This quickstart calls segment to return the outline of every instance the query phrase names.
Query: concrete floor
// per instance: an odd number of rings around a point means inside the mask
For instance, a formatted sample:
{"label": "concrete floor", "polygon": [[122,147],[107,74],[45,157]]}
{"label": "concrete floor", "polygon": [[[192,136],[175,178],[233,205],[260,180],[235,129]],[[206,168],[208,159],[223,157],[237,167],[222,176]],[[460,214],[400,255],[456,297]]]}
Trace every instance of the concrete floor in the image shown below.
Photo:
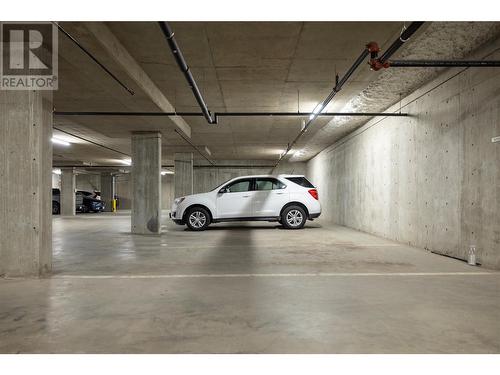
{"label": "concrete floor", "polygon": [[119,214],[93,214],[54,219],[54,275],[48,279],[0,280],[0,353],[347,353],[500,353],[500,273],[469,266],[462,262],[342,227],[312,222],[302,231],[285,231],[272,223],[219,224],[202,233],[190,232],[165,220],[162,236],[129,235],[130,218],[126,212]]}

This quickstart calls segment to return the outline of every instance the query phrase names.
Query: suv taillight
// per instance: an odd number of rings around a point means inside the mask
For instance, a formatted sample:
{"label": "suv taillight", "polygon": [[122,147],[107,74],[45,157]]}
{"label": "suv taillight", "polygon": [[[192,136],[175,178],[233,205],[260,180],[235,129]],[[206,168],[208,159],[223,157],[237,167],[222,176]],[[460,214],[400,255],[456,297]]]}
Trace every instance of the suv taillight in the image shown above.
{"label": "suv taillight", "polygon": [[312,189],[308,190],[308,191],[313,198],[317,200],[319,200],[318,193],[316,189]]}

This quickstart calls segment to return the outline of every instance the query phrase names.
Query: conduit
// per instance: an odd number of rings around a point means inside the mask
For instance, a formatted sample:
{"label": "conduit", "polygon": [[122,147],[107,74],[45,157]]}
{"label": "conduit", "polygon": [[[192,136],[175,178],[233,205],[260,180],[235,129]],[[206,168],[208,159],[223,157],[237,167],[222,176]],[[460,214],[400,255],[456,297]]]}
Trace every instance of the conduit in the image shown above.
{"label": "conduit", "polygon": [[100,67],[113,79],[122,87],[133,96],[135,94],[133,90],[128,87],[122,82],[103,64],[90,52],[84,47],[70,34],[61,26],[56,22],[52,23],[69,39],[81,50],[95,62]]}
{"label": "conduit", "polygon": [[[161,112],[130,112],[108,111],[54,111],[53,114],[57,116],[114,116],[153,117],[178,116],[188,117],[191,116],[204,116],[204,113],[192,112],[173,112],[169,113]],[[213,113],[215,120],[219,117],[261,117],[272,116],[293,117],[306,117],[314,114],[310,112],[227,112],[219,113],[215,112]],[[366,116],[370,117],[383,116],[407,116],[407,113],[400,113],[388,114],[380,112],[326,112],[324,113],[317,113],[318,116],[326,117],[347,116]]]}
{"label": "conduit", "polygon": [[500,61],[474,60],[390,60],[389,63],[389,67],[500,67]]}
{"label": "conduit", "polygon": [[[374,42],[371,43],[367,44],[364,50],[345,74],[340,80],[336,76],[336,84],[334,88],[324,101],[319,105],[315,109],[309,120],[301,131],[291,143],[287,147],[285,151],[278,160],[273,170],[273,172],[283,159],[302,136],[305,133],[321,112],[330,102],[336,94],[340,91],[342,87],[348,80],[369,54],[372,62],[376,58],[379,50]],[[423,25],[423,22],[412,22],[408,27],[403,29],[398,39],[392,43],[390,47],[386,51],[378,60],[383,65],[403,44],[407,42],[412,35],[417,31],[419,27]],[[374,46],[378,49],[375,52]]]}
{"label": "conduit", "polygon": [[403,29],[400,38],[393,42],[393,43],[379,59],[378,54],[380,48],[376,42],[369,43],[368,48],[371,54],[370,65],[373,70],[377,71],[383,68],[398,67],[404,68],[407,67],[500,67],[500,61],[496,60],[412,60],[390,60],[390,58],[397,50],[400,46],[406,42],[409,38],[424,22],[414,22],[407,28]]}
{"label": "conduit", "polygon": [[215,166],[215,163],[203,154],[200,149],[196,146],[180,132],[176,129],[173,130],[190,145],[206,160],[213,166]]}
{"label": "conduit", "polygon": [[189,67],[186,62],[182,53],[174,37],[174,33],[170,27],[167,22],[158,22],[160,27],[166,38],[173,55],[180,69],[184,75],[187,81],[204,116],[209,124],[217,124],[216,120],[212,116],[199,89],[197,84],[193,77]]}

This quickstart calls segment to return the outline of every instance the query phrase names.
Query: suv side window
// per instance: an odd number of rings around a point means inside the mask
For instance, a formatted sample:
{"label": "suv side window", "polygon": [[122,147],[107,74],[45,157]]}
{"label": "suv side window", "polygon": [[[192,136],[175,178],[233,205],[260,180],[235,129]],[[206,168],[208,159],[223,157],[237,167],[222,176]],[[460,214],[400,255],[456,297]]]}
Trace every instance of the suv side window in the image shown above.
{"label": "suv side window", "polygon": [[286,179],[295,183],[303,187],[310,188],[314,188],[314,186],[304,177],[286,177]]}
{"label": "suv side window", "polygon": [[283,189],[287,186],[283,184],[283,183],[276,179],[272,178],[257,178],[255,182],[255,190],[259,191],[274,190]]}
{"label": "suv side window", "polygon": [[250,191],[251,185],[251,179],[244,179],[242,180],[237,180],[230,184],[225,186],[225,188],[229,193]]}

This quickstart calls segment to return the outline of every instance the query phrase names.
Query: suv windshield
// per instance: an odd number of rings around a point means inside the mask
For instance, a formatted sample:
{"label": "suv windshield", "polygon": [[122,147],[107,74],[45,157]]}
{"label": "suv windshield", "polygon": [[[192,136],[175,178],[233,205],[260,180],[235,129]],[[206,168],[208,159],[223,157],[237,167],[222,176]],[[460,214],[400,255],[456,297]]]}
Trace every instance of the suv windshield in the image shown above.
{"label": "suv windshield", "polygon": [[286,177],[286,179],[303,187],[310,188],[314,188],[314,186],[304,177]]}

